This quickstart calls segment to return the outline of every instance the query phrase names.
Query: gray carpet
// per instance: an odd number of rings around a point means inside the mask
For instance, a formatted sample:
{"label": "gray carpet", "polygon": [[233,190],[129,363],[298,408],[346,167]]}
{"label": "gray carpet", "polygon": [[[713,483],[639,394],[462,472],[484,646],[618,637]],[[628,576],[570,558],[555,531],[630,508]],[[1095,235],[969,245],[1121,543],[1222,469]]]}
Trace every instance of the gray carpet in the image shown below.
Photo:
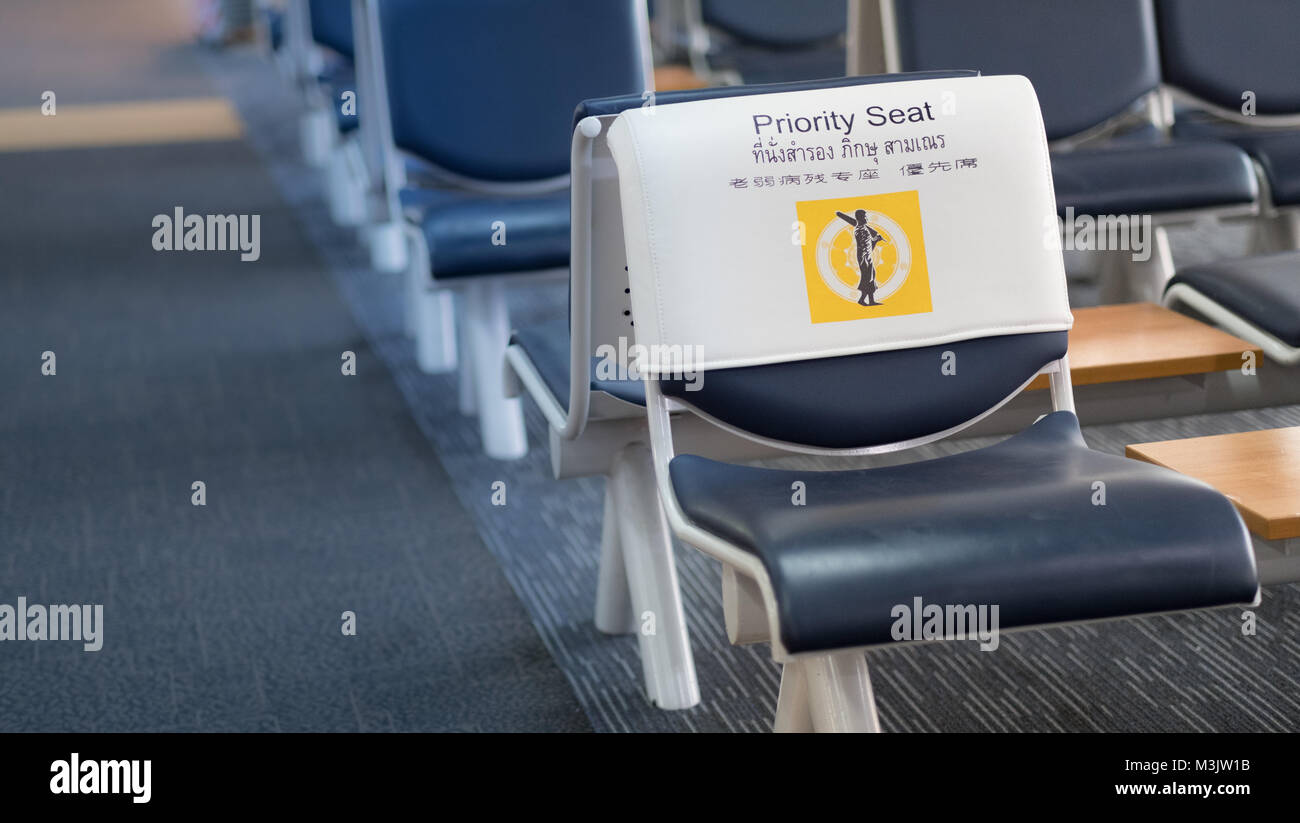
{"label": "gray carpet", "polygon": [[[392,370],[425,435],[430,439],[484,540],[499,562],[598,731],[766,731],[771,725],[780,674],[763,647],[731,647],[722,630],[717,565],[697,552],[678,547],[677,560],[703,696],[702,705],[683,712],[662,712],[646,704],[634,639],[601,636],[592,622],[603,483],[599,478],[558,482],[550,478],[543,419],[530,407],[527,422],[534,449],[525,460],[507,463],[488,460],[479,451],[475,422],[457,414],[454,379],[420,374],[402,330],[398,279],[372,273],[356,240],[332,228],[320,198],[319,181],[298,163],[293,102],[268,65],[249,54],[228,54],[209,61],[217,81],[237,102],[258,148],[322,254],[377,353]],[[890,731],[1203,731],[1300,730],[1300,587],[1286,586],[1266,590],[1255,637],[1242,637],[1240,613],[1233,609],[1010,634],[996,653],[981,653],[970,644],[936,644],[871,652],[870,659],[883,727]],[[1300,407],[1085,429],[1093,447],[1118,454],[1126,443],[1300,423]],[[517,325],[565,311],[563,289],[532,286],[519,288],[512,304]],[[1175,236],[1179,254],[1233,254],[1239,251]],[[930,457],[993,442],[967,439],[918,450],[908,458]],[[510,504],[504,508],[490,505],[491,483],[506,481]],[[1071,294],[1077,305],[1087,305],[1094,292],[1086,281],[1075,280]],[[1240,244],[1240,233],[1224,232],[1220,243]]]}
{"label": "gray carpet", "polygon": [[[0,154],[5,191],[0,219],[0,602],[97,603],[104,605],[104,649],[92,654],[63,642],[0,642],[0,731],[590,731],[586,714],[452,489],[451,480],[413,420],[389,372],[367,343],[298,223],[248,144],[236,142]],[[5,18],[0,47],[9,67],[14,42],[35,61],[22,72],[32,88],[7,95],[35,106],[49,76],[69,99],[212,91],[194,49],[172,40],[118,50],[104,46],[115,80],[61,71],[71,50],[42,34],[75,32],[79,13],[108,4],[56,0]],[[154,252],[150,219],[178,205],[190,213],[260,213],[262,258],[247,264],[230,252]],[[117,8],[136,16],[124,25],[146,37],[180,29],[174,2],[132,3]],[[206,482],[206,507],[191,506],[191,483]],[[57,354],[57,375],[41,375],[41,352]],[[344,350],[357,354],[357,376],[340,374]],[[356,612],[356,637],[341,633],[343,611]],[[155,84],[160,65],[173,73]]]}

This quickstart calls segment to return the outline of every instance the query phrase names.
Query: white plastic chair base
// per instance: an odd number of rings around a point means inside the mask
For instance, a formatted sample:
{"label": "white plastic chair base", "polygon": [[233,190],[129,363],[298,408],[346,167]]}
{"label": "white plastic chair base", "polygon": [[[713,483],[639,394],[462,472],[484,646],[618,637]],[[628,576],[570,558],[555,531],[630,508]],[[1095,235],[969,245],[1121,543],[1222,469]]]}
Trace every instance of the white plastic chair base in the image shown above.
{"label": "white plastic chair base", "polygon": [[827,655],[797,659],[784,664],[774,727],[776,732],[880,732],[865,654],[858,652],[845,652]]}
{"label": "white plastic chair base", "polygon": [[372,225],[367,232],[371,264],[374,269],[380,272],[391,274],[405,271],[409,262],[407,240],[403,223],[398,221],[389,221]]}
{"label": "white plastic chair base", "polygon": [[[615,458],[608,488],[597,601],[597,625],[604,632],[619,633],[630,626],[637,634],[648,700],[663,710],[687,709],[699,703],[700,695],[675,568],[671,534],[656,486],[651,452],[646,445],[636,444],[624,448]],[[624,571],[622,586],[619,582],[619,571]]]}
{"label": "white plastic chair base", "polygon": [[[474,417],[477,413],[477,400],[474,370],[467,368],[458,369],[458,407],[461,414],[467,417]],[[456,338],[459,351],[469,351],[469,345],[466,339],[466,323],[456,323]],[[463,298],[458,298],[458,302],[462,302]]]}
{"label": "white plastic chair base", "polygon": [[465,326],[464,335],[466,350],[460,368],[473,370],[474,391],[483,447],[487,456],[499,459],[517,459],[527,454],[527,440],[523,417],[522,398],[505,396],[505,353],[511,333],[504,284],[498,280],[470,283],[464,291],[464,311],[459,314]]}
{"label": "white plastic chair base", "polygon": [[331,217],[336,225],[344,227],[355,227],[363,225],[368,217],[365,190],[365,180],[358,177],[356,152],[357,148],[355,142],[349,141],[338,146],[331,152],[325,167],[326,183],[326,195]]}
{"label": "white plastic chair base", "polygon": [[631,601],[627,575],[620,544],[617,508],[615,504],[612,480],[607,478],[602,525],[600,559],[595,606],[595,626],[602,634],[621,635],[634,633],[637,625]]}
{"label": "white plastic chair base", "polygon": [[1251,241],[1253,254],[1262,254],[1300,249],[1300,208],[1292,208],[1278,213],[1270,217],[1260,216],[1254,221]]}
{"label": "white plastic chair base", "polygon": [[337,131],[335,119],[332,110],[325,108],[313,108],[304,113],[300,120],[300,143],[304,160],[309,165],[316,168],[324,167],[329,160],[333,146],[337,138]]}
{"label": "white plastic chair base", "polygon": [[416,357],[418,366],[423,373],[438,374],[450,372],[456,368],[458,359],[454,305],[451,293],[446,290],[425,286],[408,303],[415,329]]}

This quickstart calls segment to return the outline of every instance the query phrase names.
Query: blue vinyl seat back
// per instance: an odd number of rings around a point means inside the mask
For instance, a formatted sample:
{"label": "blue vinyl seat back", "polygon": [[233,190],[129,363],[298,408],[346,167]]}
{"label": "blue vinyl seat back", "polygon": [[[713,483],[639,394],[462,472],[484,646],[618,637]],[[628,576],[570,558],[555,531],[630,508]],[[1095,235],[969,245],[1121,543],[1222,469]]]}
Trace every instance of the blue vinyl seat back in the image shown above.
{"label": "blue vinyl seat back", "polygon": [[352,59],[354,55],[354,41],[350,0],[310,0],[309,7],[310,11],[311,35],[314,42],[327,47],[345,57]]}
{"label": "blue vinyl seat back", "polygon": [[1257,114],[1290,114],[1300,112],[1300,9],[1293,0],[1235,0],[1228,5],[1214,0],[1157,0],[1157,17],[1162,70],[1165,81],[1216,105],[1235,110],[1241,107],[1243,92],[1254,92]]}
{"label": "blue vinyl seat back", "polygon": [[703,21],[743,40],[776,49],[806,47],[833,39],[845,32],[847,24],[847,0],[801,0],[794,2],[787,0],[700,0]]}
{"label": "blue vinyl seat back", "polygon": [[1121,113],[1160,83],[1155,17],[1150,0],[1071,0],[1067,2],[1043,2],[1039,0],[899,0],[894,5],[901,69],[905,71],[974,68],[985,74],[1022,74],[1030,79],[1038,95],[1048,138],[1054,140],[1076,134]]}
{"label": "blue vinyl seat back", "polygon": [[457,174],[490,181],[529,181],[561,176],[568,172],[571,138],[571,114],[582,99],[641,92],[645,87],[639,0],[566,0],[557,3],[526,0],[385,0],[380,5],[380,23],[395,144]]}

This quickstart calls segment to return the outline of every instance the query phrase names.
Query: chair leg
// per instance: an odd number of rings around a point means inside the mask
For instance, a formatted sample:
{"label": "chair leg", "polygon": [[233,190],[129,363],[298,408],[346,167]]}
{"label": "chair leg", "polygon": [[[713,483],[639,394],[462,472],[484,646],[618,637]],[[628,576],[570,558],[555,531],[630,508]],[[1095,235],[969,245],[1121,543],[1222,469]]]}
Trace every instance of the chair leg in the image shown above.
{"label": "chair leg", "polygon": [[476,401],[483,447],[488,456],[498,459],[515,459],[527,454],[527,441],[523,417],[522,397],[507,398],[504,389],[505,352],[510,334],[510,327],[504,285],[499,281],[470,283],[466,289],[464,318],[468,357],[461,367],[473,369]]}
{"label": "chair leg", "polygon": [[399,219],[376,224],[369,230],[369,249],[372,268],[382,273],[396,273],[405,271],[409,264],[409,258],[403,222]]}
{"label": "chair leg", "polygon": [[1252,251],[1257,254],[1286,251],[1300,248],[1300,209],[1288,209],[1270,217],[1259,217],[1254,220],[1252,226]]}
{"label": "chair leg", "polygon": [[[458,370],[458,407],[461,414],[467,417],[474,417],[477,413],[477,403],[475,379],[475,371],[471,368],[463,367]],[[462,351],[469,351],[469,344],[467,338],[468,325],[463,305],[455,324],[457,347]],[[463,304],[464,296],[457,298],[457,302]]]}
{"label": "chair leg", "polygon": [[618,507],[614,497],[614,483],[607,479],[601,535],[601,548],[595,608],[595,625],[599,631],[610,635],[631,634],[636,630],[637,622],[633,611],[626,568],[619,536]]}
{"label": "chair leg", "polygon": [[364,180],[358,176],[364,174],[364,163],[357,156],[359,148],[355,140],[347,140],[336,147],[331,153],[326,165],[326,195],[331,216],[336,225],[343,227],[355,227],[363,225],[369,215]]}
{"label": "chair leg", "polygon": [[445,373],[456,368],[458,356],[453,298],[449,290],[435,287],[430,276],[429,257],[422,232],[416,227],[403,224],[401,228],[406,239],[406,255],[404,307],[406,333],[415,340],[417,364],[424,373]]}
{"label": "chair leg", "polygon": [[806,733],[814,731],[806,670],[803,663],[797,660],[783,664],[774,727],[776,733]]}
{"label": "chair leg", "polygon": [[1150,258],[1143,261],[1133,260],[1131,250],[1111,250],[1100,252],[1103,256],[1099,272],[1099,292],[1100,302],[1105,304],[1140,301],[1159,303],[1162,298],[1165,286],[1175,273],[1167,231],[1164,226],[1154,226],[1152,230]]}
{"label": "chair leg", "polygon": [[636,627],[648,697],[651,702],[663,709],[686,709],[699,703],[699,691],[676,573],[671,533],[658,494],[650,449],[642,444],[634,444],[623,449],[614,459],[611,477],[619,536]]}
{"label": "chair leg", "polygon": [[880,731],[865,655],[860,652],[846,652],[811,658],[803,661],[809,696],[809,709],[814,729],[819,732],[876,732]]}
{"label": "chair leg", "polygon": [[429,374],[445,373],[456,368],[458,354],[455,330],[455,315],[452,295],[447,290],[426,285],[413,298],[417,364],[422,372]]}
{"label": "chair leg", "polygon": [[327,107],[316,107],[305,112],[299,120],[299,138],[304,160],[307,164],[315,168],[323,168],[330,156],[330,151],[337,136],[336,124],[332,110]]}

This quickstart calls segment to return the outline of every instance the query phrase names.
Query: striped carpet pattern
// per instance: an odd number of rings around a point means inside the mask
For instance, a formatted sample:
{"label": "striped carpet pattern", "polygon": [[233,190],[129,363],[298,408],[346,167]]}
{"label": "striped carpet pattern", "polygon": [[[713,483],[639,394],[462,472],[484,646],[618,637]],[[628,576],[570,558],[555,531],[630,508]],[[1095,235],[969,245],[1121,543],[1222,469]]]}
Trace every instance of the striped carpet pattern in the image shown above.
{"label": "striped carpet pattern", "polygon": [[[661,712],[646,703],[640,681],[640,665],[634,638],[600,635],[592,622],[603,489],[601,478],[555,481],[550,476],[544,420],[530,405],[527,420],[532,449],[526,459],[510,463],[488,460],[479,449],[475,422],[458,414],[454,377],[422,375],[402,331],[399,279],[373,273],[353,234],[333,228],[322,201],[317,177],[297,160],[294,105],[269,66],[244,53],[210,58],[215,82],[236,101],[248,132],[320,252],[375,350],[388,366],[448,473],[458,494],[598,731],[770,731],[780,676],[765,646],[730,647],[723,632],[717,563],[678,545],[677,562],[702,692],[702,704],[688,711]],[[888,731],[1298,731],[1300,723],[1300,586],[1265,589],[1254,636],[1244,636],[1242,610],[1229,609],[1006,634],[997,652],[983,653],[972,643],[931,644],[873,651],[869,656],[882,725]],[[1120,455],[1127,443],[1300,424],[1300,406],[1084,429],[1092,447]],[[512,306],[517,325],[565,310],[565,291],[558,286],[520,286]],[[966,439],[919,449],[909,459],[933,457],[990,444],[991,439]],[[507,483],[508,506],[492,506],[490,489],[496,480]],[[824,467],[817,459],[789,458],[780,464]],[[1087,286],[1077,286],[1075,300],[1087,300]]]}

